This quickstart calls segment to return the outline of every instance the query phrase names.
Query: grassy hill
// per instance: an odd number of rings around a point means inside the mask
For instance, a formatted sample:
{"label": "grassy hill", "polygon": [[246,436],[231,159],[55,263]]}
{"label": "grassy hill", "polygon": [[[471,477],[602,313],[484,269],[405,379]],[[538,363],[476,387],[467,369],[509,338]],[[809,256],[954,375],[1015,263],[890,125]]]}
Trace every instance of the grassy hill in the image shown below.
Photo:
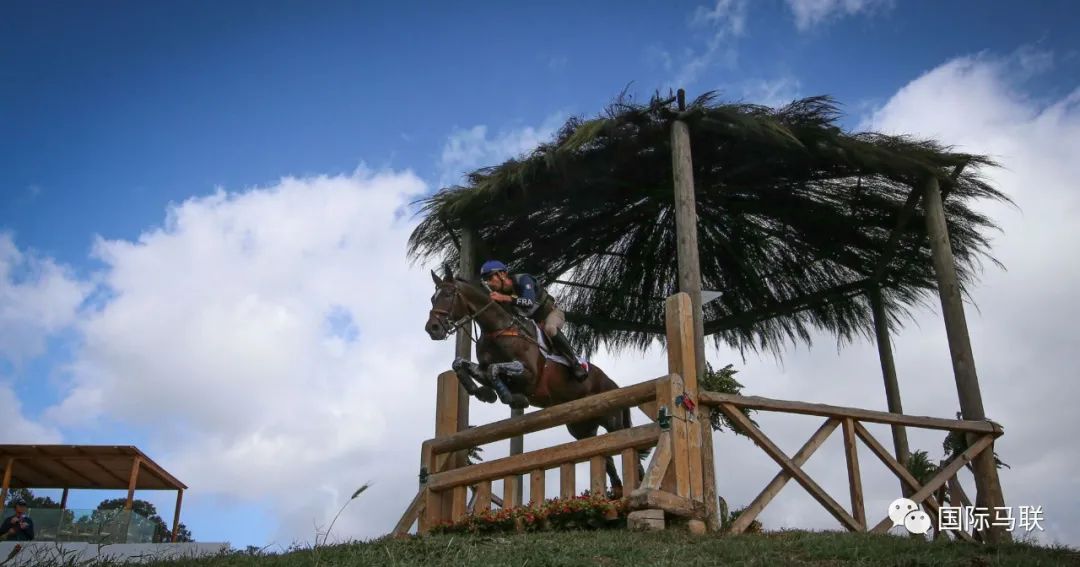
{"label": "grassy hill", "polygon": [[490,536],[437,536],[396,540],[387,539],[330,546],[281,554],[256,555],[239,553],[198,560],[152,563],[156,565],[204,567],[278,566],[282,567],[358,565],[402,566],[409,565],[454,566],[460,565],[555,566],[607,566],[788,565],[845,566],[849,565],[906,566],[962,565],[975,567],[1003,565],[1031,566],[1044,565],[1080,565],[1080,551],[1068,548],[1052,548],[1020,543],[998,546],[945,542],[934,543],[905,537],[846,533],[789,531],[737,536],[694,536],[682,531],[635,533],[619,530],[586,532],[536,533]]}

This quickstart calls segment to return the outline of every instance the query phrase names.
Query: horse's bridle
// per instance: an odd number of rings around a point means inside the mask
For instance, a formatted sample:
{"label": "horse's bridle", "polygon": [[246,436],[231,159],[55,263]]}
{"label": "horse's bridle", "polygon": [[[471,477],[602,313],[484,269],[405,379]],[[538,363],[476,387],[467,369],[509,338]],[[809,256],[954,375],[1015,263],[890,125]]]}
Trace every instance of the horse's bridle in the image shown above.
{"label": "horse's bridle", "polygon": [[[465,325],[473,322],[477,316],[478,316],[492,305],[496,303],[493,299],[489,299],[488,303],[475,312],[470,314],[468,304],[460,290],[457,286],[452,284],[441,284],[454,286],[454,297],[450,307],[450,311],[433,308],[429,310],[429,316],[434,316],[441,326],[448,329],[447,336],[455,334],[459,329]],[[459,300],[464,301],[465,307],[466,315],[456,321],[449,321],[452,311]],[[470,337],[473,342],[477,342],[477,339]]]}

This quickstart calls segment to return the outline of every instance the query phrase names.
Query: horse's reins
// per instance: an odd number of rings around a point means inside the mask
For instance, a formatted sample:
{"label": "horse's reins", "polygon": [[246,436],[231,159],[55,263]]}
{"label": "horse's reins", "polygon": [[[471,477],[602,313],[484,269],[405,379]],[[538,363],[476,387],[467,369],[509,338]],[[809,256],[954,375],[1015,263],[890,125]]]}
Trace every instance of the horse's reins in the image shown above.
{"label": "horse's reins", "polygon": [[[466,324],[471,322],[475,323],[476,318],[491,306],[497,303],[494,299],[490,299],[487,303],[473,314],[467,314],[459,320],[452,322],[448,320],[446,324],[450,325],[450,329],[447,333],[448,336],[454,334]],[[467,312],[469,308],[469,304],[455,284],[454,294],[454,305],[460,299],[464,301]],[[451,313],[445,310],[432,308],[428,314],[437,314],[449,319]],[[540,347],[542,346],[532,337],[525,333],[521,333],[517,335],[524,338]],[[517,317],[510,313],[513,320],[512,326],[518,326],[519,322]],[[468,336],[472,342],[478,344],[480,340],[473,337],[471,332]],[[497,330],[494,334],[497,336],[508,328]]]}

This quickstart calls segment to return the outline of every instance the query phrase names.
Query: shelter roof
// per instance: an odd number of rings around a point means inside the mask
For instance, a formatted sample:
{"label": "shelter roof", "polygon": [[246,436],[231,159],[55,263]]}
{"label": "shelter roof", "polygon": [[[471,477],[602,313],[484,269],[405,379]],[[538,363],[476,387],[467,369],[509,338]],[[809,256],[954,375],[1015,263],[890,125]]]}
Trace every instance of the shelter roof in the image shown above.
{"label": "shelter roof", "polygon": [[0,467],[4,467],[10,458],[14,459],[9,488],[127,489],[135,458],[141,461],[135,489],[157,489],[182,490],[188,487],[134,446],[64,445],[20,445],[6,444],[0,446]]}
{"label": "shelter roof", "polygon": [[739,349],[775,351],[788,340],[809,342],[812,329],[831,331],[841,340],[872,333],[871,305],[865,291],[880,288],[891,327],[936,288],[922,202],[923,186],[931,177],[940,183],[960,285],[968,285],[982,258],[991,259],[986,231],[996,226],[971,205],[977,199],[1009,201],[981,177],[983,169],[996,165],[985,156],[954,152],[936,141],[868,132],[849,133],[838,126],[838,107],[829,97],[810,97],[776,109],[750,104],[720,102],[709,92],[679,111],[674,97],[637,104],[620,99],[595,119],[571,118],[552,140],[527,155],[469,173],[463,185],[444,188],[419,202],[422,220],[411,236],[407,253],[413,260],[434,258],[458,265],[458,235],[466,226],[477,234],[483,256],[503,259],[513,270],[531,272],[553,287],[567,315],[569,337],[588,351],[600,345],[644,347],[663,336],[663,299],[678,290],[671,132],[675,119],[689,125],[703,288],[724,294],[704,307],[705,334]]}

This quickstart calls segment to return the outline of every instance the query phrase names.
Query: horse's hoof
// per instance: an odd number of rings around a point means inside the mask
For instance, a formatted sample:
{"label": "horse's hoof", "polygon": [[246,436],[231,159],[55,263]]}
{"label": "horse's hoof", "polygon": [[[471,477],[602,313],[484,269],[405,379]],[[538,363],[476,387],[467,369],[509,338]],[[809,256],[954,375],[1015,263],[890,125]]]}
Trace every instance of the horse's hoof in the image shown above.
{"label": "horse's hoof", "polygon": [[514,394],[509,404],[511,408],[516,409],[523,409],[529,407],[529,403],[528,398],[520,394]]}
{"label": "horse's hoof", "polygon": [[476,397],[480,400],[487,403],[493,403],[497,401],[498,397],[494,390],[488,387],[482,387],[476,392]]}

